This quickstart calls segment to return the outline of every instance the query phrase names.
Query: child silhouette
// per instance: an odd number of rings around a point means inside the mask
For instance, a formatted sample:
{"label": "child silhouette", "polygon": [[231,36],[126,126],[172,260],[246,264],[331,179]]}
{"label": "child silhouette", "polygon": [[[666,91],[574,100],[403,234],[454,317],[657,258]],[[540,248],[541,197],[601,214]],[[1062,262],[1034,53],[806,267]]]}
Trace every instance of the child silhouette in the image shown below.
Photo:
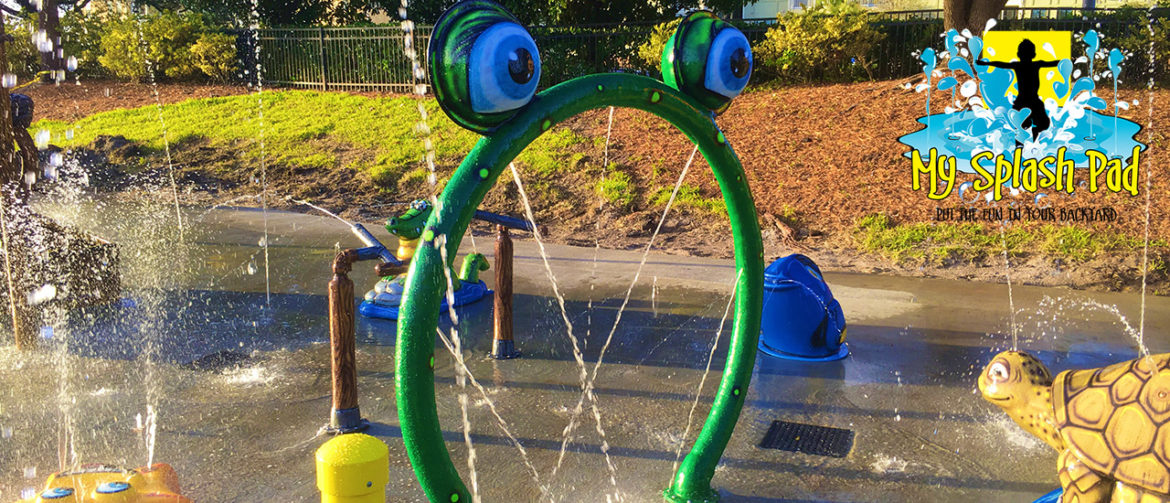
{"label": "child silhouette", "polygon": [[1013,109],[1021,110],[1026,108],[1030,110],[1029,116],[1022,124],[1022,128],[1032,127],[1033,140],[1051,124],[1043,103],[1038,94],[1040,81],[1038,72],[1042,68],[1058,66],[1058,61],[1037,61],[1033,59],[1036,55],[1035,43],[1025,38],[1018,46],[1017,53],[1019,61],[1013,62],[998,62],[981,59],[977,63],[984,65],[1012,70],[1016,77],[1018,93],[1013,103]]}

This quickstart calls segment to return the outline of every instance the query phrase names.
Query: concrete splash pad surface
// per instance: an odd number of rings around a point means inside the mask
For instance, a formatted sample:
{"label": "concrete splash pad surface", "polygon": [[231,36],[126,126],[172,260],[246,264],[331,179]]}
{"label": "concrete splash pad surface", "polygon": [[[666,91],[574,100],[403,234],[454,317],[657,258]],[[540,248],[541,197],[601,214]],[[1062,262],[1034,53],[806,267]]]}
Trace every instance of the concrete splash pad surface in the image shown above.
{"label": "concrete splash pad surface", "polygon": [[[326,438],[317,434],[329,411],[329,371],[324,293],[334,248],[360,245],[337,220],[287,213],[269,212],[271,308],[266,308],[258,210],[191,210],[187,271],[176,288],[161,292],[127,290],[124,304],[74,313],[41,352],[29,355],[0,346],[0,467],[0,501],[15,500],[26,487],[38,488],[58,465],[60,438],[67,430],[79,461],[141,466],[148,458],[134,418],[154,402],[159,417],[154,459],[176,466],[186,494],[198,501],[310,501],[317,498],[311,454]],[[974,393],[975,375],[994,352],[1010,346],[1009,331],[1006,286],[1000,285],[828,273],[829,280],[847,315],[852,356],[835,363],[796,363],[759,356],[745,410],[713,483],[729,501],[1026,501],[1055,488],[1055,454]],[[651,254],[599,373],[596,392],[620,490],[632,501],[660,501],[734,276],[728,261]],[[577,368],[534,243],[518,241],[516,265],[516,340],[526,357],[502,362],[483,358],[490,346],[490,301],[478,302],[460,311],[460,331],[471,370],[526,449],[550,492],[566,501],[602,501],[612,489],[591,413],[586,408],[557,477],[549,478],[560,449],[561,434],[580,395]],[[1138,297],[1017,286],[1015,296],[1023,349],[1039,353],[1055,372],[1069,367],[1094,367],[1137,356],[1114,314],[1071,307],[1086,299],[1116,306],[1136,324]],[[593,283],[593,249],[549,245],[550,259],[591,370],[641,256],[638,252],[602,251]],[[394,323],[362,319],[357,327],[360,407],[391,451],[390,501],[422,500],[401,443],[394,400]],[[480,491],[486,501],[537,501],[541,492],[478,392],[467,388]],[[855,446],[844,459],[757,448],[773,419],[853,429]],[[456,464],[468,479],[452,356],[439,350],[436,365],[440,419]],[[1147,313],[1147,343],[1155,353],[1169,348],[1170,301],[1151,297]],[[181,364],[226,349],[252,355],[237,367],[195,371]],[[725,348],[718,349],[687,440],[692,440],[709,406]],[[358,266],[352,275],[359,295],[374,282],[371,268]],[[155,364],[145,364],[142,324],[148,323]],[[480,251],[490,254],[493,237],[476,236]],[[1044,297],[1073,299],[1040,309]]]}

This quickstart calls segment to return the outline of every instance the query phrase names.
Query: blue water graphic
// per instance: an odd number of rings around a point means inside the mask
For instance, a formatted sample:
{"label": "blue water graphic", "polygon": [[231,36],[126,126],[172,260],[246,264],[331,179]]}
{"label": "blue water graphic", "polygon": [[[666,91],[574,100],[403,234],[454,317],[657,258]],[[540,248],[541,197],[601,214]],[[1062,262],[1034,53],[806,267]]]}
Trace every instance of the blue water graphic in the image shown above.
{"label": "blue water graphic", "polygon": [[[1047,74],[1051,92],[1060,99],[1047,98],[1043,105],[1052,124],[1034,138],[1031,129],[1023,126],[1032,112],[1027,108],[1013,110],[1013,102],[1018,92],[1014,85],[1015,75],[1011,70],[991,71],[990,66],[978,63],[984,42],[977,36],[968,37],[951,30],[945,37],[947,52],[942,54],[950,74],[937,80],[936,89],[951,90],[953,98],[943,114],[930,114],[929,87],[936,75],[936,55],[932,49],[923,50],[921,55],[927,80],[918,89],[928,91],[927,115],[917,120],[924,128],[901,137],[898,141],[918,151],[924,162],[929,162],[929,150],[936,149],[939,156],[955,157],[960,171],[973,172],[969,160],[984,151],[1011,158],[1016,149],[1022,149],[1023,159],[1037,159],[1057,155],[1061,151],[1080,168],[1088,165],[1087,150],[1097,151],[1109,158],[1130,159],[1135,148],[1146,149],[1135,137],[1142,127],[1137,123],[1117,117],[1116,82],[1122,69],[1123,53],[1115,48],[1108,53],[1107,60],[1114,87],[1114,115],[1098,113],[1108,108],[1109,103],[1097,95],[1091,65],[1101,42],[1098,34],[1092,29],[1081,38],[1088,54],[1081,61],[1088,61],[1088,75],[1074,79],[1074,62],[1064,58]],[[966,53],[959,45],[966,42]],[[911,158],[913,151],[904,154]]]}

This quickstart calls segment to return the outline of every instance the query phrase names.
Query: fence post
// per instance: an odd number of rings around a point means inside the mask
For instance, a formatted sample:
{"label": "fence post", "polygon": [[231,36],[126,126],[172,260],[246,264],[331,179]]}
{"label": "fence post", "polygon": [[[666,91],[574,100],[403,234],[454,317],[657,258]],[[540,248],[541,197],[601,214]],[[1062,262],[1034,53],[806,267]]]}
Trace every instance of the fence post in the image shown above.
{"label": "fence post", "polygon": [[325,34],[324,27],[319,27],[318,33],[319,51],[319,62],[321,69],[321,80],[322,90],[328,90],[328,75],[325,48]]}

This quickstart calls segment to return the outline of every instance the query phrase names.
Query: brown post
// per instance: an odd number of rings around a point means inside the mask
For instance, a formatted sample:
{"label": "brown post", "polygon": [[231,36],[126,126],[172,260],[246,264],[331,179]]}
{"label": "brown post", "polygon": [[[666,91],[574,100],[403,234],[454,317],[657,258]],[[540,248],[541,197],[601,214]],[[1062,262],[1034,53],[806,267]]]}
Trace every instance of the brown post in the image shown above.
{"label": "brown post", "polygon": [[507,227],[499,225],[495,251],[495,268],[496,280],[494,300],[494,331],[493,350],[489,356],[496,359],[509,359],[521,356],[520,352],[515,349],[513,337],[513,310],[512,306],[513,290],[512,278],[513,264],[513,244]]}
{"label": "brown post", "polygon": [[356,250],[345,250],[337,254],[332,266],[334,275],[329,284],[328,294],[332,376],[332,412],[328,430],[334,433],[348,433],[365,430],[369,426],[368,422],[362,419],[358,405],[356,372],[354,285],[347,275],[358,256]]}

